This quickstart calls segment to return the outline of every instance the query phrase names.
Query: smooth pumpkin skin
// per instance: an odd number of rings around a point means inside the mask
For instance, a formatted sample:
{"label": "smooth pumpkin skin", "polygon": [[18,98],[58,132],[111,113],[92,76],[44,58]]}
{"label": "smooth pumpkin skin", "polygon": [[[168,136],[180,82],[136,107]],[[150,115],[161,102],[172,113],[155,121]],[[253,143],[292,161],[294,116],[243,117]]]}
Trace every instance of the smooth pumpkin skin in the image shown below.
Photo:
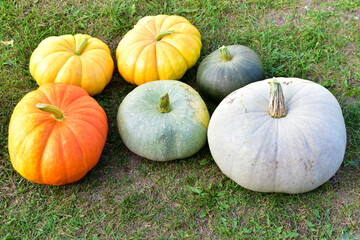
{"label": "smooth pumpkin skin", "polygon": [[[33,182],[41,184],[57,185],[61,185],[74,182],[80,179],[97,164],[104,146],[107,137],[108,127],[106,114],[99,104],[84,90],[80,87],[61,83],[49,83],[41,86],[36,90],[25,95],[15,108],[11,117],[9,128],[8,145],[9,153],[12,164],[15,170],[25,178]],[[55,120],[50,113],[39,110],[36,106],[37,103],[41,103],[50,104],[57,107],[64,112],[65,117],[60,121]]]}
{"label": "smooth pumpkin skin", "polygon": [[[53,82],[60,82],[79,86],[86,90],[92,96],[100,93],[111,80],[114,68],[114,62],[111,56],[110,49],[105,43],[98,39],[85,34],[72,35],[52,36],[42,40],[31,56],[29,66],[31,74],[38,84],[40,86],[46,83]],[[85,38],[90,38],[80,56],[73,53]]]}
{"label": "smooth pumpkin skin", "polygon": [[217,102],[219,102],[232,92],[250,83],[265,79],[264,67],[260,58],[253,50],[245,46],[237,45],[231,45],[226,47],[229,51],[232,57],[230,61],[224,61],[223,62],[219,48],[204,58],[201,62],[198,69],[196,80],[200,93],[209,98]]}
{"label": "smooth pumpkin skin", "polygon": [[[129,93],[122,102],[119,107],[117,118],[117,125],[123,143],[134,153],[145,158],[156,161],[167,161],[189,157],[201,149],[206,143],[207,128],[209,120],[209,114],[206,105],[197,92],[187,84],[173,80],[162,80],[147,83],[139,86]],[[158,111],[157,106],[161,95],[167,93],[169,93],[171,109],[169,113],[162,113]]]}
{"label": "smooth pumpkin skin", "polygon": [[[177,80],[181,78],[188,69],[194,66],[200,55],[202,45],[200,32],[187,20],[183,17],[174,15],[158,15],[156,16],[147,16],[139,20],[132,30],[127,33],[120,42],[116,51],[116,56],[118,68],[120,73],[127,82],[136,85],[140,85],[150,81],[172,79]],[[159,33],[174,29],[173,33],[165,36],[158,41],[154,39]]]}
{"label": "smooth pumpkin skin", "polygon": [[208,130],[208,141],[211,153],[215,161],[224,174],[242,186],[248,189],[261,192],[271,192],[300,193],[310,191],[321,185],[330,179],[340,167],[345,153],[346,141],[346,131],[341,109],[335,97],[326,89],[320,85],[310,81],[294,78],[275,78],[281,83],[288,110],[287,115],[281,118],[272,118],[268,113],[269,97],[269,79],[253,83],[235,91],[229,95],[218,105],[211,118]]}

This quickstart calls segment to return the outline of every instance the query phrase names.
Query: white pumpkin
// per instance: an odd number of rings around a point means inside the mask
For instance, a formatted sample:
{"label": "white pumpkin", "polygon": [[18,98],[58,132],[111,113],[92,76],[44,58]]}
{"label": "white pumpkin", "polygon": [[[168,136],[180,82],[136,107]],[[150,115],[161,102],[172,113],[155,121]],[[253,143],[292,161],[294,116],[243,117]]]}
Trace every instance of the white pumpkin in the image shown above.
{"label": "white pumpkin", "polygon": [[[275,78],[278,82],[268,79],[250,84],[233,92],[224,99],[218,106],[211,117],[208,129],[208,141],[211,153],[215,161],[224,174],[242,186],[253,191],[268,192],[300,193],[310,191],[328,181],[338,170],[343,160],[346,146],[346,129],[341,109],[335,97],[326,89],[320,85],[310,81],[296,78]],[[270,86],[276,89],[270,98]],[[278,117],[271,116],[270,112],[275,115],[282,111]],[[269,110],[269,106],[279,107],[274,109]]]}

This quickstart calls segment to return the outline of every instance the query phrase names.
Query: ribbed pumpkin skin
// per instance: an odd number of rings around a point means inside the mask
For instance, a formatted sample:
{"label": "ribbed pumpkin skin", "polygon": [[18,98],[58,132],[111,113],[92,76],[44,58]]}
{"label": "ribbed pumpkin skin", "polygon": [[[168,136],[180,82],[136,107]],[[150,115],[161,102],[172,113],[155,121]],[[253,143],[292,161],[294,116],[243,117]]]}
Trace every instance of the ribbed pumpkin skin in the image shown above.
{"label": "ribbed pumpkin skin", "polygon": [[286,116],[281,118],[272,118],[268,112],[269,96],[269,79],[253,83],[237,90],[226,97],[218,106],[211,117],[208,130],[208,142],[211,153],[215,161],[224,174],[242,186],[253,191],[268,192],[300,193],[310,191],[328,181],[336,172],[342,163],[346,146],[346,131],[341,109],[335,97],[326,89],[320,85],[306,80],[291,78],[275,78],[281,83],[288,111]]}
{"label": "ribbed pumpkin skin", "polygon": [[[79,86],[86,90],[91,95],[95,95],[101,92],[110,81],[114,70],[114,63],[108,46],[100,40],[84,34],[78,34],[74,35],[66,35],[49,37],[43,40],[34,51],[31,56],[29,66],[31,74],[38,84],[40,86],[46,83],[53,82],[60,82]],[[85,38],[89,38],[85,48],[79,56],[73,53]]]}
{"label": "ribbed pumpkin skin", "polygon": [[232,57],[230,61],[222,61],[221,54],[219,49],[213,52],[202,60],[199,66],[196,79],[198,88],[201,94],[215,101],[219,102],[229,94],[234,91],[250,83],[264,79],[264,69],[260,58],[254,51],[247,47],[239,45],[226,46],[230,52]]}
{"label": "ribbed pumpkin skin", "polygon": [[[140,85],[147,82],[157,80],[172,79],[177,80],[181,78],[188,69],[194,66],[200,55],[201,46],[202,46],[200,33],[189,21],[184,18],[179,16],[158,15],[156,16],[148,16],[140,19],[133,29],[128,32],[119,43],[116,52],[117,64],[120,73],[127,82],[136,85]],[[159,41],[155,41],[155,37],[158,33],[174,29],[173,33],[165,36]]]}
{"label": "ribbed pumpkin skin", "polygon": [[[36,183],[54,185],[61,185],[74,182],[80,179],[97,164],[104,146],[106,140],[108,129],[106,114],[99,104],[92,98],[88,95],[86,91],[79,87],[60,83],[49,83],[43,85],[36,90],[26,94],[14,109],[10,122],[9,128],[8,145],[10,158],[14,169],[18,172],[25,178]],[[55,120],[50,113],[39,110],[36,106],[37,103],[42,103],[54,105],[64,112],[65,118],[60,121]]]}
{"label": "ribbed pumpkin skin", "polygon": [[[194,154],[198,151],[205,145],[206,141],[207,128],[209,120],[209,114],[205,104],[198,93],[188,85],[178,81],[168,80],[150,82],[137,87],[127,95],[119,107],[117,118],[118,127],[121,138],[124,144],[134,153],[145,158],[156,161],[166,161],[185,158]],[[170,99],[171,111],[167,113],[162,113],[158,111],[157,106],[161,95],[166,93],[168,92]]]}

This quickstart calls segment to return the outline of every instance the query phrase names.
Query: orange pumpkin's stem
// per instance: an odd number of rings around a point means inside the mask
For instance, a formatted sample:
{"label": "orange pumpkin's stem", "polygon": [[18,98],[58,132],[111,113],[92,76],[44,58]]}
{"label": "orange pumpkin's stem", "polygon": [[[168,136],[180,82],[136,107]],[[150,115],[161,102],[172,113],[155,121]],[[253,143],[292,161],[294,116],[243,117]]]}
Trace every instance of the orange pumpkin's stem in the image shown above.
{"label": "orange pumpkin's stem", "polygon": [[269,81],[270,87],[270,96],[269,111],[270,115],[274,118],[281,118],[286,116],[287,114],[287,107],[285,103],[285,100],[282,89],[281,84],[274,78],[270,83]]}
{"label": "orange pumpkin's stem", "polygon": [[74,52],[74,54],[80,56],[82,52],[86,46],[87,42],[89,39],[90,38],[85,38],[81,43],[76,49]]}
{"label": "orange pumpkin's stem", "polygon": [[163,94],[160,98],[160,100],[157,106],[158,111],[162,113],[167,113],[171,111],[170,101],[168,93]]}
{"label": "orange pumpkin's stem", "polygon": [[221,55],[221,57],[222,61],[226,62],[231,60],[232,58],[230,51],[225,47],[227,46],[223,46],[219,48]]}
{"label": "orange pumpkin's stem", "polygon": [[63,120],[65,116],[63,112],[58,108],[52,105],[42,103],[38,103],[37,102],[36,107],[41,110],[53,114],[51,115],[55,120],[59,121]]}
{"label": "orange pumpkin's stem", "polygon": [[154,40],[157,41],[161,40],[164,36],[169,35],[173,33],[174,33],[175,30],[167,30],[169,31],[160,32],[160,33],[156,35]]}

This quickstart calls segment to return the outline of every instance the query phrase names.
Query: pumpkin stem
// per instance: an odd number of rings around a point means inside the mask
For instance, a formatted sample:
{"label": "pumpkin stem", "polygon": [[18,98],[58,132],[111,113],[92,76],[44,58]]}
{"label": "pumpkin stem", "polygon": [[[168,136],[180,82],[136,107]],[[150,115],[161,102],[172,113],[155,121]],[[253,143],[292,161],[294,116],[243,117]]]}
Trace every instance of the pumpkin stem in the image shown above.
{"label": "pumpkin stem", "polygon": [[51,115],[55,120],[59,121],[63,120],[65,116],[63,112],[58,108],[52,105],[42,103],[38,103],[37,102],[36,107],[41,110],[53,114]]}
{"label": "pumpkin stem", "polygon": [[157,41],[161,40],[164,36],[172,34],[175,30],[167,30],[169,31],[160,32],[160,33],[156,35],[154,40]]}
{"label": "pumpkin stem", "polygon": [[285,100],[282,89],[281,84],[274,78],[270,83],[269,81],[270,87],[270,96],[269,111],[270,115],[274,118],[281,118],[286,116],[287,112],[287,107],[285,103]]}
{"label": "pumpkin stem", "polygon": [[168,93],[163,94],[160,98],[160,101],[158,103],[157,108],[159,112],[163,113],[167,113],[171,111],[170,101]]}
{"label": "pumpkin stem", "polygon": [[222,61],[226,62],[231,60],[232,58],[230,51],[225,47],[227,46],[223,46],[219,48],[221,55],[221,57]]}
{"label": "pumpkin stem", "polygon": [[80,56],[86,45],[88,40],[89,40],[89,38],[85,38],[81,43],[76,49],[74,52],[74,54]]}

